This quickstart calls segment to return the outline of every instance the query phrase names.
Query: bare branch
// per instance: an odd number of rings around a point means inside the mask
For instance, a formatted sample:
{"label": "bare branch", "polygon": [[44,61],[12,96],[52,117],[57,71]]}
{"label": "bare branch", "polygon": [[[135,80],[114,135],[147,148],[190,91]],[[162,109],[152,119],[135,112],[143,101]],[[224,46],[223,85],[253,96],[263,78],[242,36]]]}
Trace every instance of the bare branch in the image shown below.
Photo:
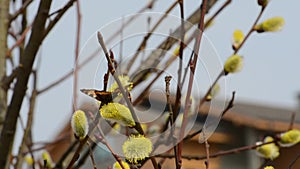
{"label": "bare branch", "polygon": [[79,0],[77,1],[76,2],[77,23],[77,30],[76,35],[75,52],[75,56],[74,60],[75,64],[74,69],[73,89],[73,111],[71,112],[74,112],[77,106],[77,102],[78,84],[78,67],[79,67],[78,63],[79,53],[80,44],[81,26],[81,13]]}
{"label": "bare branch", "polygon": [[35,71],[33,71],[33,75],[34,81],[32,93],[31,94],[29,108],[28,113],[27,124],[26,124],[22,140],[21,144],[19,148],[18,155],[16,163],[16,168],[21,168],[23,159],[23,152],[25,148],[28,144],[28,141],[29,139],[33,121],[34,108],[35,108],[37,92],[36,90],[37,82],[37,75]]}
{"label": "bare branch", "polygon": [[[187,123],[187,119],[190,102],[190,97],[192,89],[194,78],[194,74],[196,67],[197,64],[199,51],[203,33],[204,29],[204,18],[206,13],[207,1],[208,0],[202,0],[201,10],[201,14],[200,19],[198,24],[199,32],[197,36],[196,37],[196,43],[195,43],[193,51],[194,51],[194,57],[191,65],[190,66],[191,71],[189,79],[187,92],[185,102],[185,107],[183,115],[182,125],[180,129],[180,133],[179,138],[180,140],[184,138],[184,133]],[[183,140],[178,144],[178,154],[179,164],[182,165],[182,160],[181,156],[182,152]]]}
{"label": "bare branch", "polygon": [[[258,144],[252,145],[240,147],[228,150],[221,151],[211,154],[210,154],[209,158],[216,158],[222,156],[233,154],[237,154],[238,153],[255,149],[264,145],[271,144],[273,144],[277,141],[271,141],[273,142],[269,142]],[[207,156],[205,155],[203,156],[199,155],[182,155],[182,158],[190,160],[203,160],[207,159]],[[169,158],[174,158],[174,155],[162,154],[160,155],[156,155],[156,157]]]}

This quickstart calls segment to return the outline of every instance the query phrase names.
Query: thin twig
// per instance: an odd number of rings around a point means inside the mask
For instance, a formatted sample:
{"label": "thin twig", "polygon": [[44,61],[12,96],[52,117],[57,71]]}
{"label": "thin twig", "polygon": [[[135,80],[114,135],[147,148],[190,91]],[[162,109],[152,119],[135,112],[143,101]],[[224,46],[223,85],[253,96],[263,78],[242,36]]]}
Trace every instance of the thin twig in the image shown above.
{"label": "thin twig", "polygon": [[[174,126],[173,126],[175,121],[174,118],[173,114],[172,105],[170,99],[170,81],[172,78],[171,76],[167,76],[165,77],[166,89],[166,94],[167,102],[169,110],[169,118],[167,122],[166,123],[167,126],[169,120],[171,128],[170,136],[170,139],[172,139],[172,144],[175,144],[175,141],[173,136],[174,132]],[[180,169],[180,168],[177,156],[175,156],[175,163],[176,169]],[[173,148],[174,152],[174,154],[177,154],[177,148],[176,144]]]}
{"label": "thin twig", "polygon": [[[173,114],[173,119],[174,121],[177,117],[179,113],[179,108],[181,104],[181,92],[182,88],[181,84],[182,80],[182,76],[183,58],[183,50],[185,47],[184,41],[185,31],[184,24],[185,20],[184,19],[184,1],[182,0],[178,0],[178,1],[180,8],[181,23],[180,38],[179,56],[178,65],[179,63],[178,73],[178,77],[177,81],[178,81],[176,93],[175,106]],[[182,164],[181,158],[180,156],[181,150],[179,150],[179,146],[175,146],[174,148],[174,152],[176,156],[175,159],[175,161],[176,169],[180,169]],[[203,8],[202,9],[203,11]]]}
{"label": "thin twig", "polygon": [[[103,133],[101,129],[99,124],[98,123],[97,128],[100,134],[99,135],[95,135],[95,138],[100,142],[106,146],[116,160],[118,162],[122,169],[125,169],[122,163],[122,161],[120,157],[115,153],[114,152],[113,150],[107,141],[106,141],[104,136],[106,133]],[[88,158],[89,151],[87,151],[83,156],[78,163],[76,167],[74,167],[74,169],[78,169],[83,165],[86,160],[87,156]],[[94,149],[98,143],[94,142],[92,144],[92,149]],[[91,115],[91,119],[93,119],[98,118],[93,115],[94,114],[89,114]],[[114,128],[113,127],[112,125],[110,129]],[[109,131],[106,132],[108,133]]]}
{"label": "thin twig", "polygon": [[292,169],[293,166],[297,161],[300,157],[300,153],[292,160],[287,169]]}
{"label": "thin twig", "polygon": [[71,112],[74,112],[77,106],[77,102],[78,86],[78,64],[79,52],[80,44],[81,26],[81,17],[80,2],[81,1],[77,0],[76,3],[77,22],[76,40],[75,47],[75,51],[74,66],[74,70],[73,87],[73,107],[72,105],[73,111]]}
{"label": "thin twig", "polygon": [[76,166],[73,167],[73,169],[80,169],[85,163],[87,159],[90,155],[91,151],[92,153],[93,151],[96,147],[97,144],[94,142],[93,141],[92,146],[91,144],[90,146],[88,141],[87,143],[89,147],[90,148],[83,153],[82,154],[79,160],[76,165]]}
{"label": "thin twig", "polygon": [[[271,141],[273,142],[269,142],[258,144],[240,147],[228,150],[220,151],[216,153],[210,154],[209,158],[216,158],[218,157],[227,155],[240,153],[240,152],[252,150],[264,145],[271,144],[275,143],[277,141]],[[189,160],[203,160],[207,159],[207,156],[205,155],[182,155],[182,158]],[[175,156],[174,155],[164,154],[159,154],[161,155],[156,155],[156,157],[165,158],[175,158]]]}
{"label": "thin twig", "polygon": [[295,122],[296,113],[294,112],[292,112],[290,123],[288,130],[292,130]]}
{"label": "thin twig", "polygon": [[166,97],[169,111],[169,119],[171,126],[172,126],[174,122],[173,115],[172,105],[170,99],[170,82],[172,78],[172,76],[166,76],[165,78],[166,90],[165,88],[166,93]]}
{"label": "thin twig", "polygon": [[[94,158],[93,151],[93,150],[89,144],[88,143],[89,147],[89,153],[93,167],[95,169],[97,169],[96,163]],[[95,143],[92,145],[97,145]]]}
{"label": "thin twig", "polygon": [[244,39],[238,47],[234,50],[234,54],[237,54],[238,52],[242,47],[250,36],[255,30],[255,26],[256,26],[263,13],[265,9],[265,7],[262,7],[259,14],[254,22],[252,26],[248,32]]}
{"label": "thin twig", "polygon": [[[177,72],[178,76],[177,83],[178,81],[176,93],[175,106],[174,110],[175,110],[173,114],[173,118],[176,119],[178,115],[179,111],[179,109],[181,102],[181,95],[182,85],[181,85],[182,80],[182,76],[183,58],[183,50],[185,47],[184,39],[185,33],[184,22],[184,7],[183,0],[178,0],[178,3],[180,7],[181,24],[180,37],[179,55],[178,66],[179,66]],[[176,169],[178,169],[180,168],[180,164],[179,166],[177,161],[176,165]]]}
{"label": "thin twig", "polygon": [[206,156],[205,166],[206,164],[206,169],[209,169],[209,162],[210,156],[209,147],[210,147],[208,142],[206,138],[205,140],[205,144]]}
{"label": "thin twig", "polygon": [[225,2],[224,3],[224,4],[210,17],[205,23],[204,27],[207,28],[216,17],[230,4],[232,0],[228,0]]}
{"label": "thin twig", "polygon": [[[235,94],[235,90],[234,92],[233,90],[231,99],[226,107],[221,114],[220,118],[221,118],[234,106]],[[186,141],[192,138],[198,134],[202,132],[203,128],[199,129],[201,130],[195,131],[195,132],[188,135],[184,138],[184,141]],[[211,124],[208,124],[209,127]]]}
{"label": "thin twig", "polygon": [[[188,110],[189,112],[190,102],[190,97],[192,89],[194,77],[194,73],[196,68],[201,41],[203,32],[204,30],[204,17],[206,13],[207,1],[208,0],[202,0],[201,10],[201,14],[198,26],[199,30],[199,32],[197,36],[196,37],[196,42],[194,48],[194,55],[193,62],[191,66],[191,72],[190,74],[188,86],[187,93],[185,101],[185,109],[183,114],[183,118],[182,125],[180,129],[180,134],[179,138],[180,140],[184,138],[184,132],[187,124]],[[182,151],[183,141],[180,141],[178,145],[178,157],[180,166],[182,165],[181,154],[182,156]]]}
{"label": "thin twig", "polygon": [[45,29],[43,36],[44,39],[52,29],[62,17],[69,9],[69,8],[73,6],[73,3],[77,1],[78,0],[71,0],[67,2],[66,5],[61,8],[53,20],[51,21],[50,22]]}
{"label": "thin twig", "polygon": [[80,143],[75,152],[71,160],[68,165],[67,169],[71,169],[73,166],[75,162],[76,162],[80,155],[79,156],[81,149],[82,151],[82,149],[87,141],[89,137],[87,136],[82,140],[80,140]]}
{"label": "thin twig", "polygon": [[120,165],[122,169],[126,169],[125,168],[120,157],[115,153],[114,152],[112,148],[111,147],[104,138],[105,137],[103,137],[99,135],[95,135],[96,139],[107,147],[110,152],[119,164]]}
{"label": "thin twig", "polygon": [[21,43],[23,43],[26,36],[30,29],[31,29],[32,25],[31,23],[30,25],[26,27],[26,28],[23,32],[20,37],[15,43],[6,53],[6,57],[11,57],[11,54],[14,49],[19,46],[20,46]]}

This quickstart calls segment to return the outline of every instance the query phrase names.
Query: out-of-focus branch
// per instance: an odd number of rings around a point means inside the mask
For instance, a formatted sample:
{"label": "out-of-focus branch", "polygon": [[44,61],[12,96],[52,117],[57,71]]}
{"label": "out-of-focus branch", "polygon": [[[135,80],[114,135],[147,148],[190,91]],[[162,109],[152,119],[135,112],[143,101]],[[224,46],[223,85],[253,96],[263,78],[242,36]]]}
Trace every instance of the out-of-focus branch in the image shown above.
{"label": "out-of-focus branch", "polygon": [[7,109],[7,111],[0,140],[0,169],[8,168],[9,160],[9,156],[11,152],[15,134],[17,121],[22,104],[27,88],[29,77],[31,73],[33,64],[37,53],[40,46],[43,40],[43,34],[47,18],[48,18],[48,14],[51,4],[52,0],[44,0],[40,2],[38,11],[33,23],[32,32],[20,61],[20,70],[17,74],[17,81],[13,93],[11,101]]}
{"label": "out-of-focus branch", "polygon": [[[9,19],[8,21],[9,13],[9,4],[10,0],[1,0],[0,3],[0,80],[4,77],[6,76],[6,57],[5,57],[7,49],[7,39],[8,33]],[[5,116],[5,113],[7,109],[7,91],[1,88],[0,89],[0,131],[1,133],[3,121]],[[1,82],[1,87],[2,85],[2,80]]]}
{"label": "out-of-focus branch", "polygon": [[[277,141],[271,141],[273,142],[269,142],[258,144],[245,146],[232,149],[228,150],[221,151],[214,153],[210,154],[209,158],[216,158],[222,156],[233,154],[235,154],[246,151],[253,150],[264,145],[271,144],[273,144]],[[207,159],[207,157],[206,155],[200,156],[202,155],[182,155],[182,158],[190,160],[203,160]],[[169,158],[175,158],[174,155],[164,154],[160,154],[162,155],[157,155],[154,157]]]}
{"label": "out-of-focus branch", "polygon": [[144,36],[143,40],[136,51],[136,52],[129,62],[128,63],[127,67],[124,73],[125,74],[127,74],[134,63],[136,59],[142,50],[145,49],[146,45],[148,40],[156,29],[162,22],[166,17],[173,9],[177,4],[177,2],[174,2],[164,13],[164,14],[155,24],[151,29],[151,30],[148,31],[147,35]]}
{"label": "out-of-focus branch", "polygon": [[[235,96],[235,92],[236,91],[232,92],[232,97],[225,109],[223,111],[220,118],[222,118],[234,105]],[[201,129],[192,133],[188,135],[184,138],[184,141],[187,141],[192,138],[198,134],[202,132],[202,127]]]}
{"label": "out-of-focus branch", "polygon": [[297,162],[298,159],[299,161],[300,156],[300,152],[290,163],[287,169],[292,169],[293,165]]}
{"label": "out-of-focus branch", "polygon": [[22,167],[23,157],[23,151],[24,151],[26,146],[28,145],[28,141],[30,137],[31,127],[32,129],[33,118],[34,110],[36,102],[37,90],[36,91],[37,83],[37,75],[36,71],[33,71],[33,88],[30,99],[28,114],[27,123],[25,127],[23,136],[21,144],[19,148],[19,150],[17,158],[16,165],[15,163],[16,168],[20,168]]}
{"label": "out-of-focus branch", "polygon": [[57,15],[55,17],[47,26],[44,32],[43,37],[44,39],[52,29],[63,16],[68,10],[69,8],[73,6],[74,2],[78,0],[70,0],[64,7],[59,10]]}
{"label": "out-of-focus branch", "polygon": [[30,29],[32,25],[31,23],[30,25],[26,27],[26,28],[23,32],[20,37],[15,43],[6,53],[6,57],[11,57],[11,54],[14,49],[19,46],[23,43],[26,36]]}
{"label": "out-of-focus branch", "polygon": [[[179,40],[174,37],[178,37],[179,34],[180,36],[181,26],[178,26],[173,33],[160,44],[157,48],[162,50],[165,51],[169,50],[174,44],[178,42],[178,41]],[[159,62],[161,60],[163,56],[160,58],[161,55],[160,52],[154,51],[146,58],[141,67],[139,67],[139,70],[135,70],[134,72],[141,72],[142,68],[156,67],[158,61]],[[187,19],[185,23],[184,28],[186,31],[190,30],[191,27],[199,22],[201,10],[199,7],[198,9],[193,12]],[[139,74],[133,81],[134,86],[135,85],[139,82],[146,76],[148,72],[147,71],[143,71],[145,72]],[[207,6],[207,11],[209,11],[215,4],[218,0],[210,0]]]}
{"label": "out-of-focus branch", "polygon": [[20,14],[24,12],[27,7],[34,1],[32,0],[28,0],[24,2],[22,6],[21,6],[19,10],[17,10],[14,14],[10,16],[9,21],[10,22],[11,22],[17,18]]}

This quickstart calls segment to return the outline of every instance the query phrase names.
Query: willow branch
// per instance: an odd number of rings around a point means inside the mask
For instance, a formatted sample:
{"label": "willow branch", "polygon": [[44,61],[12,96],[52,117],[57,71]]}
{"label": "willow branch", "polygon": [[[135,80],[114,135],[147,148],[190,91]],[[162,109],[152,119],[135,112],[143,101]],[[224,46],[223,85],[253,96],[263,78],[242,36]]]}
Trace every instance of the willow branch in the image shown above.
{"label": "willow branch", "polygon": [[[203,33],[204,29],[204,17],[206,13],[207,1],[208,0],[202,0],[201,10],[201,14],[198,26],[199,30],[198,34],[196,37],[196,42],[194,48],[194,56],[193,61],[190,67],[191,69],[188,86],[187,93],[185,101],[185,107],[183,115],[183,120],[182,125],[180,129],[179,138],[180,140],[184,138],[184,133],[187,123],[188,112],[190,105],[190,97],[193,85],[194,78],[194,74],[196,67],[197,64],[199,51]],[[178,145],[178,157],[180,165],[182,165],[182,158],[181,160],[182,151],[183,141],[180,141]]]}
{"label": "willow branch", "polygon": [[[222,156],[228,155],[241,153],[242,152],[251,150],[255,149],[264,145],[271,144],[275,143],[275,141],[271,141],[273,142],[268,142],[255,145],[245,146],[232,149],[228,150],[220,151],[216,153],[210,154],[209,158],[216,158]],[[205,154],[204,156],[198,155],[182,155],[182,158],[189,160],[203,160],[207,159],[207,156]],[[172,155],[166,154],[162,154],[160,155],[156,155],[156,157],[165,158],[173,158],[176,156]]]}
{"label": "willow branch", "polygon": [[74,66],[74,71],[73,88],[73,112],[74,112],[77,106],[77,102],[78,86],[78,64],[79,52],[80,44],[81,26],[81,13],[79,0],[77,2],[76,0],[76,5],[77,23],[76,40],[75,47],[75,51]]}

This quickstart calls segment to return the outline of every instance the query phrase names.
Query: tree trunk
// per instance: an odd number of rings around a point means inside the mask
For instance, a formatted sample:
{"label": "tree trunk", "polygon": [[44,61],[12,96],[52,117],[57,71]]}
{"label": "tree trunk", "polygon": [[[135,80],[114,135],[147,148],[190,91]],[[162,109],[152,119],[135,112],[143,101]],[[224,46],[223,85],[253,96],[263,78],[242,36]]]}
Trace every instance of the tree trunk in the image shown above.
{"label": "tree trunk", "polygon": [[[11,0],[1,0],[0,3],[0,81],[5,75],[6,77],[6,60],[7,42],[8,29],[9,17],[9,1]],[[3,125],[4,119],[6,113],[7,107],[7,94],[6,90],[1,87],[0,90],[0,133],[1,133]]]}

